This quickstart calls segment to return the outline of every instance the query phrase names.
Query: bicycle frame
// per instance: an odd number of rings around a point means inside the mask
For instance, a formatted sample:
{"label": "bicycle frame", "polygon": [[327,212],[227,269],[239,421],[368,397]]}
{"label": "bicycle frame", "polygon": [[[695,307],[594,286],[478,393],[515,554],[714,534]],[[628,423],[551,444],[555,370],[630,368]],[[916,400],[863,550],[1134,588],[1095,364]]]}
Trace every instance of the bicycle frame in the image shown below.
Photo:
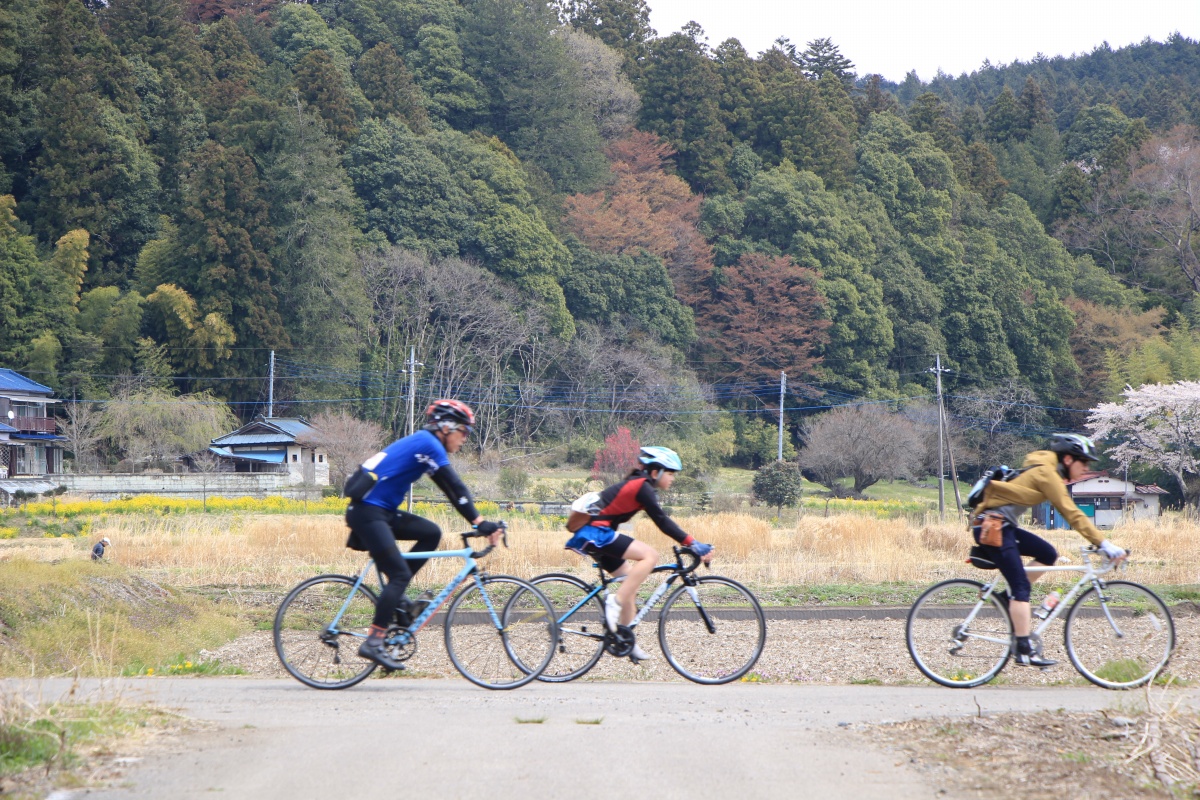
{"label": "bicycle frame", "polygon": [[[664,564],[655,567],[651,573],[666,572],[672,573],[650,596],[643,604],[641,608],[628,627],[635,628],[656,605],[681,576],[678,564]],[[618,583],[624,580],[624,576],[607,580],[602,574],[600,585],[592,585],[591,590],[580,601],[557,620],[562,632],[586,636],[590,638],[605,638],[600,634],[588,634],[561,628],[564,622],[586,605],[599,594],[606,589],[609,584]],[[692,599],[700,606],[700,602],[693,589]]]}
{"label": "bicycle frame", "polygon": [[[445,551],[401,552],[402,559],[417,560],[440,558],[461,558],[465,562],[463,567],[434,598],[409,627],[398,634],[386,640],[389,645],[407,643],[421,630],[446,601],[470,576],[474,575],[493,622],[499,630],[501,626],[500,620],[487,594],[483,589],[477,562],[473,556],[475,552],[472,548],[468,547],[459,550]],[[368,559],[342,607],[327,628],[336,629],[338,623],[374,565],[373,559]],[[381,588],[384,584],[383,576],[376,572]]]}
{"label": "bicycle frame", "polygon": [[[1031,635],[1040,639],[1042,634],[1086,587],[1093,584],[1099,593],[1104,584],[1100,577],[1113,571],[1117,567],[1114,562],[1108,561],[1098,569],[1089,558],[1095,555],[1094,551],[1085,546],[1079,549],[1088,562],[1080,565],[1026,567],[1026,572],[1040,574],[1050,572],[1082,572],[1083,574],[1067,594],[1061,598],[1049,615],[1031,630]],[[969,627],[978,613],[1003,579],[1002,575],[984,585],[979,601],[964,621],[964,627]],[[1124,636],[1101,596],[1101,607],[1104,611],[1105,616],[1119,639]],[[1007,640],[967,632],[969,637],[1006,644]]]}

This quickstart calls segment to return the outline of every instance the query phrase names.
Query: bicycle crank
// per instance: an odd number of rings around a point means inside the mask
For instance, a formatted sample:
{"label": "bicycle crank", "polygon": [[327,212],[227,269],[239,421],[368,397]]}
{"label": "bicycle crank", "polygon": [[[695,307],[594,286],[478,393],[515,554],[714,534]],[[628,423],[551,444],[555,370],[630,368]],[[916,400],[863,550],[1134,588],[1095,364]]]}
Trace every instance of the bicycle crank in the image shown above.
{"label": "bicycle crank", "polygon": [[623,625],[617,625],[617,631],[608,633],[605,642],[605,650],[611,655],[618,658],[626,657],[631,653],[636,642],[636,638],[631,628]]}

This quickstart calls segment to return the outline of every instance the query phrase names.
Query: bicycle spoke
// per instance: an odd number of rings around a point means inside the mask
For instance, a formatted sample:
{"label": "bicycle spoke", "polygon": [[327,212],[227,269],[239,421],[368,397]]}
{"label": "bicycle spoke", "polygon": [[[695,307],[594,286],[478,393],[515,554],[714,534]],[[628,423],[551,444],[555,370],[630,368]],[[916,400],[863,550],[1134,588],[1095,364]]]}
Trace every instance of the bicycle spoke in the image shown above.
{"label": "bicycle spoke", "polygon": [[1066,621],[1064,638],[1069,658],[1080,673],[1091,682],[1108,689],[1126,689],[1143,685],[1166,666],[1174,646],[1174,626],[1168,609],[1154,593],[1138,584],[1124,581],[1111,581],[1098,593],[1095,587],[1090,588],[1073,604]]}
{"label": "bicycle spoke", "polygon": [[766,632],[765,619],[759,603],[750,591],[736,581],[718,576],[703,576],[694,587],[680,586],[667,598],[659,618],[659,643],[668,663],[685,678],[703,684],[720,684],[736,680],[748,672],[758,660],[764,646]]}
{"label": "bicycle spoke", "polygon": [[571,575],[549,574],[534,578],[531,582],[544,594],[554,607],[560,634],[552,661],[539,676],[539,680],[550,682],[566,682],[582,676],[596,664],[603,654],[604,640],[603,606],[598,595],[585,602],[590,590],[587,584]]}
{"label": "bicycle spoke", "polygon": [[[377,667],[374,663],[358,656],[357,651],[371,623],[375,610],[375,597],[361,585],[351,598],[355,578],[328,575],[314,578],[299,585],[285,598],[276,615],[273,633],[276,652],[286,670],[303,683],[314,688],[339,689],[354,685],[367,677]],[[329,628],[341,612],[336,629]]]}
{"label": "bicycle spoke", "polygon": [[516,688],[534,679],[551,660],[557,633],[554,610],[538,590],[521,580],[505,576],[490,576],[484,579],[482,592],[478,583],[467,586],[452,602],[445,621],[445,640],[447,652],[454,666],[469,680],[485,688],[500,689]]}
{"label": "bicycle spoke", "polygon": [[[906,628],[908,649],[918,669],[933,681],[945,686],[960,688],[976,686],[991,680],[1006,664],[1010,656],[1012,629],[1007,612],[997,599],[991,598],[980,606],[981,583],[968,580],[951,580],[933,586],[918,599],[910,611]],[[974,617],[967,621],[973,611]]]}

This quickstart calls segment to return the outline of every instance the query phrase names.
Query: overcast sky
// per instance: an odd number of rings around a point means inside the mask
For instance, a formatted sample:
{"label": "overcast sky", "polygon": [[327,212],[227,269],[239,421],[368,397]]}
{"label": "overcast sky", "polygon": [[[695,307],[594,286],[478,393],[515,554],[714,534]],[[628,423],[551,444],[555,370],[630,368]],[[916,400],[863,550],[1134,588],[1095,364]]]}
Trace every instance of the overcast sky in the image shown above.
{"label": "overcast sky", "polygon": [[879,73],[889,80],[900,82],[914,68],[922,80],[929,81],[939,68],[952,76],[978,69],[986,58],[994,64],[1031,60],[1040,52],[1048,56],[1088,52],[1106,40],[1114,49],[1149,38],[1162,41],[1175,30],[1193,40],[1200,39],[1200,0],[1008,0],[990,4],[977,0],[648,0],[652,25],[661,36],[671,34],[693,19],[704,28],[711,47],[729,38],[738,38],[752,56],[767,48],[782,35],[801,45],[816,38],[829,37],[854,64],[859,75]]}

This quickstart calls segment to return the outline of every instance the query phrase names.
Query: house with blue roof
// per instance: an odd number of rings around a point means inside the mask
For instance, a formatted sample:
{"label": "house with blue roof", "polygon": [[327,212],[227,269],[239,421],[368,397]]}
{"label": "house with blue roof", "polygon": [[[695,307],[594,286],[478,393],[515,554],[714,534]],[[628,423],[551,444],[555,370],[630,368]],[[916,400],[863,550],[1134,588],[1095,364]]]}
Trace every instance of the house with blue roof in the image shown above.
{"label": "house with blue roof", "polygon": [[[58,434],[53,411],[53,406],[61,401],[52,398],[53,390],[11,369],[0,368],[0,481],[10,482],[22,479],[41,479],[62,474],[65,437]],[[27,486],[0,486],[0,490],[11,492]],[[47,488],[52,488],[53,483],[47,483]]]}
{"label": "house with blue roof", "polygon": [[317,443],[320,439],[319,433],[304,418],[266,417],[261,415],[237,430],[212,440],[208,452],[217,459],[219,471],[249,473],[286,473],[290,482],[323,485],[329,485],[329,465],[326,450]]}

